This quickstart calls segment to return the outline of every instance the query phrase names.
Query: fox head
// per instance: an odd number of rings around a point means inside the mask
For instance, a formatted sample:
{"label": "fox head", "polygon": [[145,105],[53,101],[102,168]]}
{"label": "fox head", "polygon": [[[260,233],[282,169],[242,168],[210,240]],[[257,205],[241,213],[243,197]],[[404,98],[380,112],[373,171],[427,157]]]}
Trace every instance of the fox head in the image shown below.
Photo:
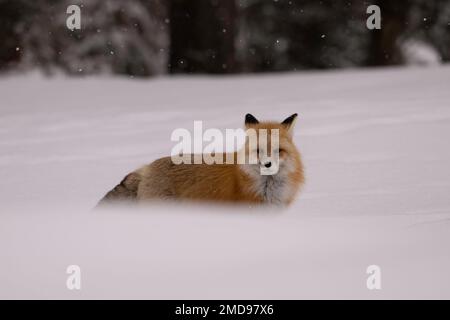
{"label": "fox head", "polygon": [[244,171],[251,175],[285,175],[296,170],[296,166],[299,161],[299,154],[293,142],[293,133],[295,122],[297,118],[297,114],[293,114],[281,122],[260,122],[252,114],[247,114],[245,118],[245,127],[247,135],[245,147],[246,163]]}

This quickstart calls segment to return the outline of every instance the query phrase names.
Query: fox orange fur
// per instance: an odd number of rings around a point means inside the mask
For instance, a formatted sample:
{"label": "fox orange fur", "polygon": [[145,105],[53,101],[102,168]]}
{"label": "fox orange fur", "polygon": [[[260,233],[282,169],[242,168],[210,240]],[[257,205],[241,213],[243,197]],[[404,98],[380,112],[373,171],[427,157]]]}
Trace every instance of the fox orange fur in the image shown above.
{"label": "fox orange fur", "polygon": [[[100,203],[110,202],[110,200],[129,200],[141,202],[148,200],[180,200],[241,203],[288,205],[294,200],[300,188],[304,182],[303,166],[300,155],[292,139],[293,129],[297,114],[292,115],[282,122],[259,122],[253,115],[247,114],[245,120],[245,129],[267,129],[268,139],[270,148],[270,129],[279,129],[279,150],[270,150],[270,153],[279,152],[279,171],[273,175],[260,175],[260,167],[264,165],[259,156],[259,148],[264,148],[258,143],[258,150],[250,150],[247,139],[244,152],[248,155],[255,151],[258,162],[254,164],[205,164],[173,164],[171,157],[161,158],[127,175],[120,184],[106,194]],[[237,151],[233,155],[237,160]]]}

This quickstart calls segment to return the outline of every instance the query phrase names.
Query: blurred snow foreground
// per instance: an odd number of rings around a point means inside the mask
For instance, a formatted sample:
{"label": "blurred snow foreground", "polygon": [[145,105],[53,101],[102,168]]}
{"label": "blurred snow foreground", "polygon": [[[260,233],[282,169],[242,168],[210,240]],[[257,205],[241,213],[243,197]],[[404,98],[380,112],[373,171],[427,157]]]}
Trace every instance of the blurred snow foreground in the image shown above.
{"label": "blurred snow foreground", "polygon": [[[0,298],[262,298],[450,298],[450,151],[448,140],[450,133],[450,67],[419,68],[233,77],[182,77],[141,80],[97,78],[72,79],[62,78],[45,79],[35,75],[0,78],[0,195]],[[169,153],[173,145],[169,136],[175,128],[192,128],[193,120],[203,120],[205,126],[224,129],[241,127],[247,111],[262,119],[281,120],[296,111],[300,114],[294,139],[304,155],[307,183],[299,199],[288,210],[236,207],[155,205],[133,210],[121,207],[108,211],[91,211],[97,201],[127,173],[139,166]],[[81,290],[68,290],[66,268],[77,264],[81,269]],[[367,290],[367,268],[375,264],[381,269],[381,290]]]}

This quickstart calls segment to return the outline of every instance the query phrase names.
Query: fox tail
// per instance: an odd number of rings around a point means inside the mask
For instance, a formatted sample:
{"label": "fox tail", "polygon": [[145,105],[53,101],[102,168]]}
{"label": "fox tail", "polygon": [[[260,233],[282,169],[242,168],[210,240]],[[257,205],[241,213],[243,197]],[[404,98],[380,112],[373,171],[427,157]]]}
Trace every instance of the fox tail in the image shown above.
{"label": "fox tail", "polygon": [[97,207],[113,202],[118,201],[126,201],[133,202],[136,200],[137,196],[138,187],[141,180],[141,176],[138,173],[134,172],[129,174],[117,185],[104,196],[98,203]]}

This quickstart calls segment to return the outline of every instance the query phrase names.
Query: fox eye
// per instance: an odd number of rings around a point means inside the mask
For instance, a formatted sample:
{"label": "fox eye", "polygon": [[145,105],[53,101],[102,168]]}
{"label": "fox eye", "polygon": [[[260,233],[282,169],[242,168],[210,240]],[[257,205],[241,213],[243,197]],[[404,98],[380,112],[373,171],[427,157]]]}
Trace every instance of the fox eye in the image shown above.
{"label": "fox eye", "polygon": [[278,151],[279,153],[280,154],[287,152],[285,150],[280,148]]}

